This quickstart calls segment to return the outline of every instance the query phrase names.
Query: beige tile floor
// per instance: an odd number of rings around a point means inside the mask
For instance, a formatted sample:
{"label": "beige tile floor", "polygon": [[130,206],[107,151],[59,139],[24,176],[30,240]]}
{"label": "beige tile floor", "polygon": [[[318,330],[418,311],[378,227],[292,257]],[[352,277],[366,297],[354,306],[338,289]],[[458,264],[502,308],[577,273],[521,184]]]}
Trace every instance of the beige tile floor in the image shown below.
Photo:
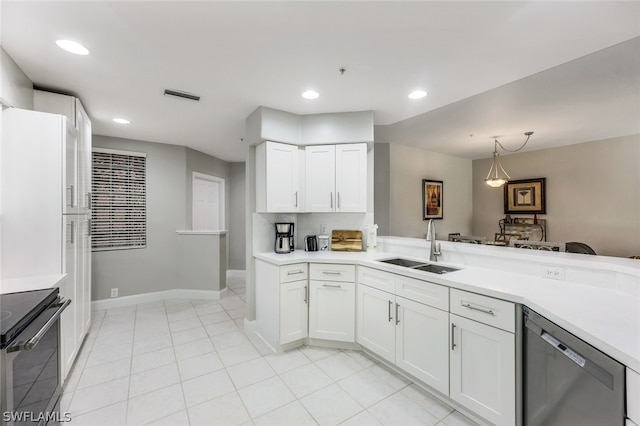
{"label": "beige tile floor", "polygon": [[275,355],[256,337],[243,333],[245,283],[242,279],[228,279],[229,290],[220,301],[176,299],[93,312],[92,326],[66,384],[61,409],[71,414],[73,425],[292,425],[420,425],[461,426],[476,424],[437,400],[412,383],[360,352],[306,347]]}

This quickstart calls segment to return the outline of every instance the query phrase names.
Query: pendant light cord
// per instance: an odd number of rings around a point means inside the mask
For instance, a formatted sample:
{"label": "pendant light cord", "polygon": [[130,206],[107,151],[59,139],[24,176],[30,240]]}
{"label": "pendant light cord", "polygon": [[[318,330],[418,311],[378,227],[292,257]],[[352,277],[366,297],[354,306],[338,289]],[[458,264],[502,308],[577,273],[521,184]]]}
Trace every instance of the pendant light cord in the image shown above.
{"label": "pendant light cord", "polygon": [[498,138],[494,138],[495,143],[501,147],[504,151],[511,152],[517,152],[524,148],[527,143],[528,142],[530,137],[534,132],[530,131],[524,133],[527,137],[527,138],[523,144],[518,148],[514,150],[511,150],[504,147],[497,139]]}

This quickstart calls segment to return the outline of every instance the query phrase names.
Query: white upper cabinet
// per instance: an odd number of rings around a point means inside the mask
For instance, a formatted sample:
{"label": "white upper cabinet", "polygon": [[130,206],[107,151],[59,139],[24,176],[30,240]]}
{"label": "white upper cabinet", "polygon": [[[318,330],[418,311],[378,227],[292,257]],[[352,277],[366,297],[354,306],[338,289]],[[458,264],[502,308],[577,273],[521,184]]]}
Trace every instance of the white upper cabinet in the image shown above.
{"label": "white upper cabinet", "polygon": [[306,167],[305,181],[306,185],[306,212],[367,212],[367,143],[358,144],[347,144],[308,146],[305,151]]}
{"label": "white upper cabinet", "polygon": [[272,212],[277,213],[298,212],[300,203],[299,164],[299,150],[297,146],[273,142],[264,142],[256,147],[256,206],[258,212]]}
{"label": "white upper cabinet", "polygon": [[335,173],[336,169],[336,163],[335,159],[336,145],[307,146],[305,150],[306,168],[306,212],[331,212],[335,211],[336,197],[336,177]]}
{"label": "white upper cabinet", "polygon": [[76,131],[72,138],[67,138],[65,161],[67,173],[66,177],[65,214],[89,213],[91,206],[91,152],[92,146],[91,121],[79,99],[72,96],[44,91],[34,90],[34,110],[44,112],[62,115],[66,117]]}

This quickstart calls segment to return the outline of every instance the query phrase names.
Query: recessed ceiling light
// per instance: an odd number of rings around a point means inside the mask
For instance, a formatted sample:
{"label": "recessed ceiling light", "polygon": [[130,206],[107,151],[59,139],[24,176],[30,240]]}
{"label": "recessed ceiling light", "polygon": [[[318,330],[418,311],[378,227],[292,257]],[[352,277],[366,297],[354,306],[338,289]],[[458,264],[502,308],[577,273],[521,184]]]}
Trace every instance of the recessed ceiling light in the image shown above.
{"label": "recessed ceiling light", "polygon": [[57,40],[56,43],[60,48],[68,52],[79,55],[89,55],[89,50],[80,44],[76,42],[69,40]]}
{"label": "recessed ceiling light", "polygon": [[319,93],[313,90],[308,90],[302,93],[302,97],[306,99],[315,99],[319,97]]}
{"label": "recessed ceiling light", "polygon": [[114,118],[113,121],[119,124],[130,124],[130,121],[126,119],[122,118]]}
{"label": "recessed ceiling light", "polygon": [[412,92],[407,96],[411,99],[420,99],[426,96],[427,94],[427,92],[422,90],[416,90]]}

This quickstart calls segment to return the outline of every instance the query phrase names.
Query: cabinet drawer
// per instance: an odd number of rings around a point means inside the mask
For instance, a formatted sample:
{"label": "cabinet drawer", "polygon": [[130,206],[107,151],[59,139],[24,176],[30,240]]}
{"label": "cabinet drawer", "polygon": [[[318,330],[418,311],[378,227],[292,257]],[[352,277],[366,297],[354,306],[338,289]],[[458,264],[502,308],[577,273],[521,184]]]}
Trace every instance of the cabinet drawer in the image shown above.
{"label": "cabinet drawer", "polygon": [[358,283],[363,284],[391,293],[395,293],[395,275],[389,273],[366,267],[358,267]]}
{"label": "cabinet drawer", "polygon": [[398,275],[395,278],[395,291],[396,295],[424,304],[446,311],[449,311],[449,288],[447,287]]}
{"label": "cabinet drawer", "polygon": [[456,289],[450,289],[450,312],[471,319],[511,332],[515,332],[515,305],[509,302]]}
{"label": "cabinet drawer", "polygon": [[317,280],[347,282],[355,282],[355,266],[346,264],[316,264],[312,263],[310,266],[310,279]]}
{"label": "cabinet drawer", "polygon": [[283,283],[304,280],[308,278],[308,268],[306,263],[300,263],[296,264],[285,265],[280,267],[280,282]]}

